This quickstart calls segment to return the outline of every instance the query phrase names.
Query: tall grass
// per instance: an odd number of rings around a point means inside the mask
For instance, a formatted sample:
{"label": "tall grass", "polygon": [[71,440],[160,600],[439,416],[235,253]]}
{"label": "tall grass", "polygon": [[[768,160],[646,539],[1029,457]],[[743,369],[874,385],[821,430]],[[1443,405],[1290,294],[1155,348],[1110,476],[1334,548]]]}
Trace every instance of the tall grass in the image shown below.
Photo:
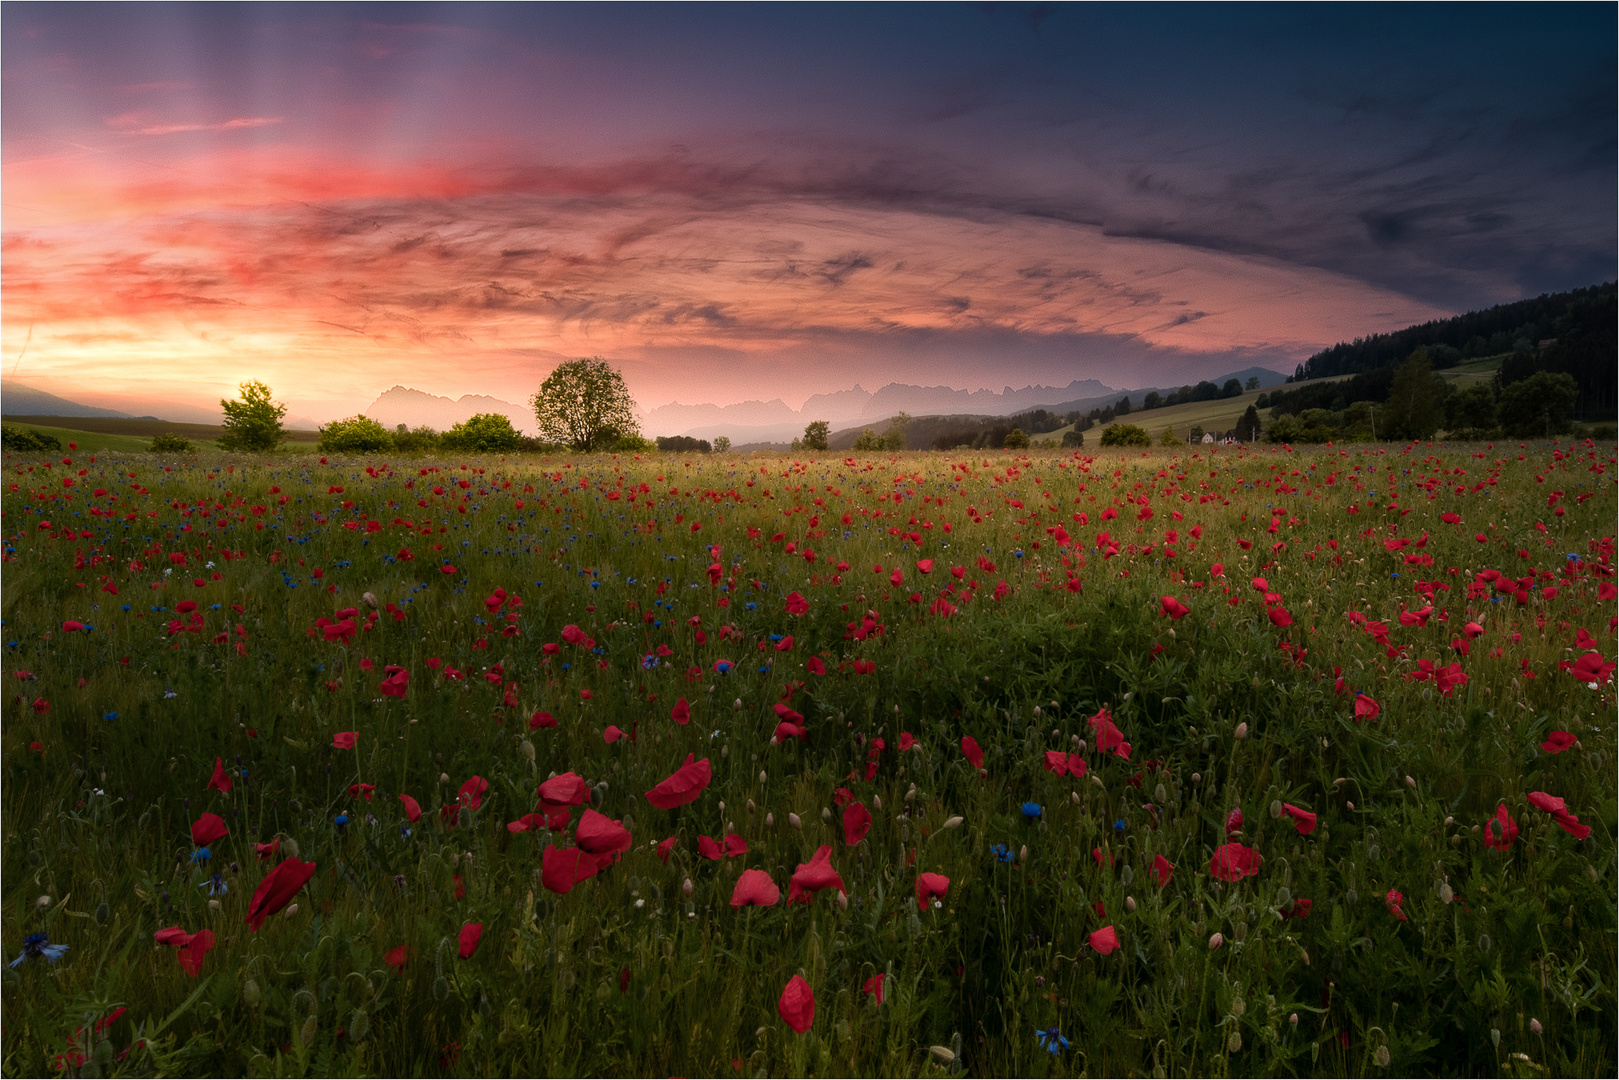
{"label": "tall grass", "polygon": [[[406,463],[98,456],[5,460],[4,945],[14,957],[32,932],[70,949],[3,972],[5,1073],[920,1074],[1610,1074],[1615,1067],[1614,687],[1604,671],[1591,687],[1563,669],[1591,650],[1613,660],[1613,446],[1517,445],[1040,456],[518,458]],[[541,883],[543,849],[573,845],[572,832],[510,832],[549,775],[584,776],[593,806],[634,833],[624,857],[563,895]],[[290,906],[252,933],[242,920],[265,872],[292,852],[319,868]],[[661,811],[642,796],[690,756],[712,762],[712,782],[694,803]],[[788,878],[825,843],[845,886],[789,906]],[[152,934],[169,925],[217,935],[194,979]],[[777,998],[795,973],[815,991],[814,1024],[798,1036],[777,1016]],[[729,906],[740,870],[764,869],[784,893],[774,908]],[[1230,840],[1263,856],[1256,876],[1217,881],[1209,861]],[[1525,800],[1535,790],[1561,797],[1592,833],[1580,841]],[[1482,827],[1503,803],[1521,831],[1507,851],[1488,849]],[[208,811],[231,830],[196,863],[190,825]],[[870,834],[849,848],[841,825],[846,798],[872,811]],[[1092,717],[1107,708],[1129,754],[1098,753]],[[745,839],[741,858],[700,858],[698,837]],[[317,623],[355,607],[353,639],[330,641]],[[804,716],[806,739],[775,738],[780,704]],[[1442,690],[1420,663],[1460,664],[1467,682]],[[944,898],[918,905],[918,872],[948,876]],[[403,700],[380,693],[387,664],[410,672]],[[1083,778],[1046,770],[1048,750],[1086,762]],[[1476,575],[1537,576],[1519,597]],[[474,774],[489,784],[475,810],[458,793]],[[233,780],[229,794],[206,788],[218,758]],[[472,957],[458,955],[466,923],[484,927]],[[1121,946],[1103,955],[1090,935],[1111,925]],[[1556,730],[1578,739],[1556,755],[1539,747]],[[1381,706],[1376,719],[1356,720],[1357,691]],[[962,754],[963,735],[983,747],[982,771]],[[1306,835],[1282,804],[1318,815]]]}

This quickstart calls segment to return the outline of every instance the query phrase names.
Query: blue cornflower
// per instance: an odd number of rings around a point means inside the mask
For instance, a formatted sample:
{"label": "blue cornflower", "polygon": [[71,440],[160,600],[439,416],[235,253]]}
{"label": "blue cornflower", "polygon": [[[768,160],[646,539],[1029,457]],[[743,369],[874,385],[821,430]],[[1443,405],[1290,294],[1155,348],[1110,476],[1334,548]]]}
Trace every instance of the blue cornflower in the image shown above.
{"label": "blue cornflower", "polygon": [[1042,1048],[1055,1055],[1069,1048],[1070,1044],[1069,1040],[1062,1036],[1058,1028],[1054,1027],[1050,1029],[1037,1029],[1036,1036]]}
{"label": "blue cornflower", "polygon": [[195,850],[191,855],[191,860],[195,863],[203,863],[211,860],[211,850],[206,847],[202,847]]}
{"label": "blue cornflower", "polygon": [[104,721],[113,721],[119,719],[119,714],[116,712],[108,712],[103,716]]}
{"label": "blue cornflower", "polygon": [[340,832],[344,829],[349,822],[349,817],[345,814],[339,814],[334,817],[334,823]]}
{"label": "blue cornflower", "polygon": [[70,947],[66,945],[49,943],[46,933],[33,933],[25,937],[22,952],[7,966],[18,969],[29,957],[41,956],[53,963],[61,958]]}
{"label": "blue cornflower", "polygon": [[1006,863],[1010,863],[1015,862],[1016,854],[1005,844],[996,844],[991,847],[991,854],[995,856],[997,860]]}
{"label": "blue cornflower", "polygon": [[223,878],[222,874],[214,874],[211,878],[203,882],[199,883],[199,887],[205,887],[209,889],[209,895],[213,896],[220,895],[224,895],[228,893],[228,887]]}
{"label": "blue cornflower", "polygon": [[1125,821],[1123,818],[1115,820],[1113,827],[1116,832],[1124,832],[1127,826]]}
{"label": "blue cornflower", "polygon": [[659,659],[653,654],[650,653],[643,656],[641,660],[641,665],[645,670],[649,670],[659,665]]}
{"label": "blue cornflower", "polygon": [[1044,809],[1037,803],[1031,801],[1023,803],[1020,810],[1028,821],[1035,821],[1039,819]]}

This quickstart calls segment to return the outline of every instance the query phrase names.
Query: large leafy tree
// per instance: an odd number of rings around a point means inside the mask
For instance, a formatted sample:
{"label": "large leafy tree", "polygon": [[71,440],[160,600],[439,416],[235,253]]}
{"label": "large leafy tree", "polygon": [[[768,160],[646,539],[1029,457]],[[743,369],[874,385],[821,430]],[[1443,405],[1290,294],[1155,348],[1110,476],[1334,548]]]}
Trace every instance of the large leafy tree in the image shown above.
{"label": "large leafy tree", "polygon": [[806,450],[824,451],[829,449],[829,422],[824,420],[816,420],[807,425],[802,441],[802,448]]}
{"label": "large leafy tree", "polygon": [[561,364],[547,377],[531,400],[541,438],[554,443],[564,443],[581,452],[606,449],[622,439],[640,437],[634,403],[620,373],[600,357],[578,359]]}
{"label": "large leafy tree", "polygon": [[1575,378],[1564,372],[1538,371],[1527,378],[1502,388],[1498,405],[1498,422],[1508,435],[1518,438],[1547,437],[1569,431],[1568,414],[1578,396],[1579,388]]}
{"label": "large leafy tree", "polygon": [[1396,439],[1427,439],[1433,436],[1443,421],[1443,400],[1445,384],[1431,372],[1431,363],[1426,350],[1418,348],[1395,370],[1388,400],[1382,413],[1384,437]]}
{"label": "large leafy tree", "polygon": [[237,400],[221,399],[221,406],[224,413],[223,432],[217,443],[222,450],[237,452],[264,452],[274,450],[285,438],[281,421],[286,411],[285,404],[273,401],[271,389],[261,382],[254,380],[239,385],[240,392]]}

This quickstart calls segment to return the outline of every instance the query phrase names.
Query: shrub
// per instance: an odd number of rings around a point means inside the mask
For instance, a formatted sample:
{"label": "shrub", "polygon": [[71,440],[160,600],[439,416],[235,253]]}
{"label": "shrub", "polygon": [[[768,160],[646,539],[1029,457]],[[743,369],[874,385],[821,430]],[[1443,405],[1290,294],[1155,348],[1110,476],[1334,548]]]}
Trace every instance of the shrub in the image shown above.
{"label": "shrub", "polygon": [[321,426],[318,448],[321,452],[336,453],[373,453],[393,448],[394,443],[393,436],[378,422],[362,414]]}
{"label": "shrub", "polygon": [[1076,428],[1064,433],[1061,442],[1062,448],[1080,448],[1084,446],[1084,433]]}
{"label": "shrub", "polygon": [[394,449],[400,452],[412,454],[430,453],[438,449],[443,437],[432,426],[422,425],[410,429],[404,424],[398,424],[392,436]]}
{"label": "shrub", "polygon": [[61,451],[61,443],[57,437],[28,428],[0,426],[0,443],[5,449],[21,452]]}
{"label": "shrub", "polygon": [[1003,444],[1006,449],[1027,449],[1030,444],[1029,436],[1019,428],[1015,427],[1005,436]]}
{"label": "shrub", "polygon": [[1568,414],[1578,395],[1578,385],[1572,376],[1561,372],[1537,371],[1528,378],[1503,387],[1500,394],[1497,414],[1498,422],[1508,435],[1516,438],[1543,437],[1567,432],[1570,428]]}
{"label": "shrub", "polygon": [[162,433],[153,437],[149,446],[149,451],[153,453],[193,453],[194,447],[190,440],[176,433]]}
{"label": "shrub", "polygon": [[717,436],[712,443],[713,452],[718,453],[725,453],[730,451],[731,447],[731,440],[725,436]]}
{"label": "shrub", "polygon": [[1145,429],[1133,424],[1115,423],[1104,430],[1100,444],[1105,447],[1129,447],[1134,446],[1147,447],[1152,445],[1151,437]]}
{"label": "shrub", "polygon": [[286,410],[285,404],[272,401],[270,388],[257,380],[241,384],[238,400],[220,399],[224,415],[224,431],[217,443],[221,449],[233,452],[266,452],[274,450],[285,438],[282,423]]}
{"label": "shrub", "polygon": [[479,413],[453,426],[441,439],[445,449],[486,453],[508,452],[517,450],[521,443],[522,436],[516,431],[508,417],[499,413]]}
{"label": "shrub", "polygon": [[678,436],[666,437],[660,436],[655,439],[657,450],[665,452],[691,452],[710,453],[712,448],[709,440],[701,440],[687,436]]}

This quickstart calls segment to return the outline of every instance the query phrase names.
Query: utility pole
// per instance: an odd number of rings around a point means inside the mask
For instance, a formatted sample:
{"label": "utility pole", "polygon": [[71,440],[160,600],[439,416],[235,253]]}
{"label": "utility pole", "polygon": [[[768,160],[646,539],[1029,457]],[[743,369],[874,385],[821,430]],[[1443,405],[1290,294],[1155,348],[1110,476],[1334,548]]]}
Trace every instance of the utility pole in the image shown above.
{"label": "utility pole", "polygon": [[1371,421],[1373,440],[1375,443],[1377,440],[1375,430],[1375,408],[1370,404],[1368,404],[1368,410]]}

